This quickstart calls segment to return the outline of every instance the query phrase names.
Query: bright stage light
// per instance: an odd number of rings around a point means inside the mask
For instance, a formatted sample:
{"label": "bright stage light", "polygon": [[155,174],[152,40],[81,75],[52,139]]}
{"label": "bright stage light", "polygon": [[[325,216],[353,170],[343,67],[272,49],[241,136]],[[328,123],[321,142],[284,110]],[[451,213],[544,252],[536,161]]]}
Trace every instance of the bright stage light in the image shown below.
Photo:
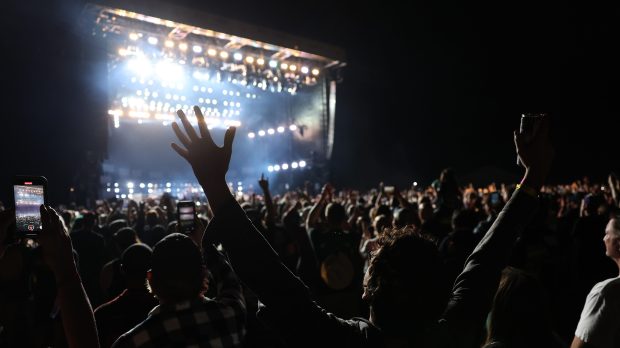
{"label": "bright stage light", "polygon": [[111,190],[112,189],[108,188],[107,187],[106,192],[111,192]]}
{"label": "bright stage light", "polygon": [[312,68],[312,73],[314,76],[318,76],[320,72],[319,69],[315,69],[317,68],[313,69]]}
{"label": "bright stage light", "polygon": [[275,165],[274,168],[275,171],[279,171],[280,170],[280,166],[279,165]]}
{"label": "bright stage light", "polygon": [[194,53],[201,53],[203,49],[202,48],[202,47],[198,45],[194,45],[192,49]]}
{"label": "bright stage light", "polygon": [[114,187],[119,187],[119,184],[118,183],[114,183]]}
{"label": "bright stage light", "polygon": [[181,51],[186,51],[188,48],[188,44],[186,43],[180,43],[178,46]]}
{"label": "bright stage light", "polygon": [[220,54],[220,58],[223,59],[227,59],[229,57],[229,53],[225,51],[221,51]]}
{"label": "bright stage light", "polygon": [[304,74],[308,74],[309,72],[309,68],[306,66],[302,66],[301,71]]}
{"label": "bright stage light", "polygon": [[268,165],[268,172],[273,172],[274,168],[274,167],[270,165],[269,167]]}
{"label": "bright stage light", "polygon": [[130,189],[128,190],[129,194],[133,194],[134,193],[134,189]]}
{"label": "bright stage light", "polygon": [[267,132],[268,132],[269,135],[273,135],[275,132],[276,131],[272,128],[269,128]]}
{"label": "bright stage light", "polygon": [[255,138],[255,133],[254,132],[250,132],[249,134],[248,132],[248,137],[252,139],[253,138]]}
{"label": "bright stage light", "polygon": [[295,131],[297,130],[297,126],[294,124],[293,124],[289,126],[289,130],[291,131]]}
{"label": "bright stage light", "polygon": [[290,65],[289,69],[294,72],[295,71],[297,70],[297,66],[295,65]]}
{"label": "bright stage light", "polygon": [[281,168],[284,170],[287,170],[289,167],[287,163],[283,163],[285,164],[282,164]]}
{"label": "bright stage light", "polygon": [[269,62],[269,66],[272,68],[276,68],[278,66],[278,62],[274,60],[272,60]]}
{"label": "bright stage light", "polygon": [[140,183],[139,186],[142,190],[143,189],[145,188],[145,184],[144,183]]}
{"label": "bright stage light", "polygon": [[242,54],[237,52],[237,53],[234,54],[233,57],[236,61],[241,61],[243,59],[243,55]]}
{"label": "bright stage light", "polygon": [[246,62],[250,64],[253,64],[254,62],[254,58],[250,56],[246,57]]}
{"label": "bright stage light", "polygon": [[158,43],[158,39],[155,37],[149,37],[147,41],[148,41],[148,43],[152,45],[156,45]]}
{"label": "bright stage light", "polygon": [[288,68],[289,67],[287,63],[282,63],[280,67],[282,68],[280,69],[287,70]]}
{"label": "bright stage light", "polygon": [[298,168],[298,163],[296,162],[292,162],[291,165],[292,169],[294,169]]}
{"label": "bright stage light", "polygon": [[281,126],[277,127],[277,132],[279,133],[283,133],[285,130],[285,128]]}
{"label": "bright stage light", "polygon": [[115,193],[119,193],[120,191],[120,189],[119,188],[115,188],[114,191]]}
{"label": "bright stage light", "polygon": [[151,64],[148,59],[142,56],[139,56],[128,61],[127,66],[129,69],[138,75],[143,78],[151,74],[152,70]]}
{"label": "bright stage light", "polygon": [[174,46],[174,42],[170,40],[166,40],[165,43],[165,47],[169,48],[173,48]]}
{"label": "bright stage light", "polygon": [[[177,81],[183,78],[184,73],[183,68],[179,65],[172,62],[166,61],[160,61],[156,66],[156,72],[158,76],[161,80],[168,81]],[[183,86],[179,84],[177,87]]]}
{"label": "bright stage light", "polygon": [[259,130],[258,133],[259,136],[262,137],[266,135],[264,134],[266,134],[264,130]]}
{"label": "bright stage light", "polygon": [[127,197],[126,194],[121,194],[121,198],[124,199]]}
{"label": "bright stage light", "polygon": [[139,39],[139,34],[135,33],[130,33],[129,35],[129,39],[133,41],[135,41]]}
{"label": "bright stage light", "polygon": [[262,66],[263,65],[265,64],[265,60],[262,58],[258,58],[256,62],[257,62],[257,64]]}
{"label": "bright stage light", "polygon": [[217,55],[217,50],[212,48],[210,48],[207,50],[207,54],[212,57]]}
{"label": "bright stage light", "polygon": [[171,183],[169,182],[167,182],[166,185],[166,187],[169,187],[167,188],[171,187]]}
{"label": "bright stage light", "polygon": [[134,188],[134,183],[132,182],[128,182],[127,184],[127,188]]}
{"label": "bright stage light", "polygon": [[303,161],[299,161],[299,166],[300,168],[304,168],[306,166],[306,162],[302,160]]}

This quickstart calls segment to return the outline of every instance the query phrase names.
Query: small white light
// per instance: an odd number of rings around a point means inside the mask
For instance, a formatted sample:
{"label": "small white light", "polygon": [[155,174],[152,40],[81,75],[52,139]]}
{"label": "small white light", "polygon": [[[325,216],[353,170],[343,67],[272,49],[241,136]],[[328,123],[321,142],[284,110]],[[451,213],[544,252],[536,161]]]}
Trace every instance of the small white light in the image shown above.
{"label": "small white light", "polygon": [[247,57],[246,58],[246,62],[250,64],[253,64],[254,62],[254,57],[249,56]]}
{"label": "small white light", "polygon": [[127,184],[127,188],[134,188],[134,183],[132,182],[128,182]]}
{"label": "small white light", "polygon": [[282,164],[281,168],[284,170],[287,170],[289,167],[287,163],[283,163],[285,164]]}
{"label": "small white light", "polygon": [[292,162],[291,165],[292,169],[294,169],[298,168],[298,163],[296,162]]}
{"label": "small white light", "polygon": [[281,69],[286,70],[287,70],[289,66],[288,65],[287,63],[283,63],[280,65]]}
{"label": "small white light", "polygon": [[126,194],[121,194],[121,198],[124,199],[127,197]]}
{"label": "small white light", "polygon": [[269,128],[267,132],[268,132],[268,134],[272,135],[276,132],[275,131],[273,128]]}
{"label": "small white light", "polygon": [[214,56],[218,53],[217,52],[215,49],[211,48],[210,47],[207,51],[207,54],[210,56]]}
{"label": "small white light", "polygon": [[297,130],[297,126],[294,124],[293,124],[289,126],[289,130],[292,131],[293,131]]}
{"label": "small white light", "polygon": [[274,167],[270,165],[267,169],[268,169],[268,172],[273,172],[274,168]]}
{"label": "small white light", "polygon": [[165,47],[169,48],[173,48],[174,46],[174,42],[170,40],[166,40],[165,43]]}
{"label": "small white light", "polygon": [[134,192],[134,189],[130,189],[127,191],[131,194],[135,193]]}
{"label": "small white light", "polygon": [[264,134],[266,134],[264,130],[259,130],[258,133],[258,135],[262,137],[266,135]]}
{"label": "small white light", "polygon": [[152,45],[156,45],[158,43],[158,39],[155,37],[149,37],[147,41],[148,41],[148,43]]}
{"label": "small white light", "polygon": [[140,183],[139,186],[139,187],[143,189],[144,187],[145,189],[145,184],[144,183]]}
{"label": "small white light", "polygon": [[119,193],[120,191],[120,189],[119,188],[115,188],[114,191],[115,193]]}
{"label": "small white light", "polygon": [[306,166],[306,162],[302,160],[303,161],[299,161],[299,167],[302,168]]}
{"label": "small white light", "polygon": [[220,54],[220,58],[225,59],[227,59],[229,56],[228,52],[224,51],[221,51]]}
{"label": "small white light", "polygon": [[257,62],[257,64],[262,66],[263,65],[265,64],[265,60],[262,58],[258,58],[256,62]]}
{"label": "small white light", "polygon": [[139,36],[137,33],[130,33],[129,35],[129,39],[133,41],[134,41],[138,40]]}
{"label": "small white light", "polygon": [[280,166],[279,165],[275,165],[274,168],[275,171],[279,171],[280,170]]}
{"label": "small white light", "polygon": [[295,65],[290,65],[289,69],[294,72],[295,71],[297,70],[297,66]]}
{"label": "small white light", "polygon": [[318,76],[320,72],[319,69],[315,69],[317,68],[313,69],[312,68],[312,73],[313,75]]}
{"label": "small white light", "polygon": [[236,104],[237,109],[238,108],[242,107],[241,106],[241,105],[238,101]]}
{"label": "small white light", "polygon": [[255,133],[254,132],[250,132],[249,134],[248,132],[248,137],[252,139],[253,138],[255,138]]}
{"label": "small white light", "polygon": [[286,129],[282,126],[278,126],[280,127],[277,127],[277,132],[279,133],[283,133],[285,130]]}
{"label": "small white light", "polygon": [[269,66],[272,68],[276,68],[278,65],[277,61],[273,60],[272,60],[269,62]]}
{"label": "small white light", "polygon": [[187,43],[180,43],[178,46],[181,51],[185,51],[189,48],[188,47]]}
{"label": "small white light", "polygon": [[169,182],[167,182],[166,185],[166,187],[169,187],[167,188],[171,187],[171,183]]}
{"label": "small white light", "polygon": [[154,187],[153,186],[153,184],[152,183],[148,183],[147,187],[150,188]]}
{"label": "small white light", "polygon": [[233,56],[233,58],[237,61],[241,61],[243,59],[243,55],[240,53],[235,53]]}
{"label": "small white light", "polygon": [[416,180],[413,184],[414,186],[418,186],[418,182]]}
{"label": "small white light", "polygon": [[194,45],[192,48],[193,52],[196,53],[201,53],[203,49],[202,48],[202,47],[198,45]]}
{"label": "small white light", "polygon": [[213,89],[212,88],[208,88],[207,92],[208,90],[208,93],[213,93]]}
{"label": "small white light", "polygon": [[114,187],[119,187],[119,184],[118,183],[114,183]]}
{"label": "small white light", "polygon": [[153,189],[148,189],[148,192],[149,194],[153,193]]}
{"label": "small white light", "polygon": [[106,192],[111,192],[111,190],[112,189],[108,188],[107,187]]}
{"label": "small white light", "polygon": [[304,74],[308,74],[309,72],[309,68],[305,66],[302,66],[301,71]]}

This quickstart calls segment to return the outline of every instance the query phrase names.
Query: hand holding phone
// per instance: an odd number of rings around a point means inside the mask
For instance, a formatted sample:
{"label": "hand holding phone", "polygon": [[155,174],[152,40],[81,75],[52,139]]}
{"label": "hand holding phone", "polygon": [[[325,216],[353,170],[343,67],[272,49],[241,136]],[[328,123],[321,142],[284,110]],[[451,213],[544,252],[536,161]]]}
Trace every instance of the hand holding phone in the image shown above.
{"label": "hand holding phone", "polygon": [[193,201],[179,201],[177,204],[177,215],[178,225],[179,231],[185,234],[190,234],[194,231],[195,227],[195,217],[196,213],[195,204]]}
{"label": "hand holding phone", "polygon": [[16,228],[17,236],[22,238],[26,237],[31,238],[37,238],[43,227],[41,219],[40,206],[47,203],[47,179],[42,176],[16,176],[13,181],[13,187],[15,208]]}
{"label": "hand holding phone", "polygon": [[[523,113],[521,117],[520,128],[519,132],[524,135],[524,139],[526,143],[529,143],[535,136],[538,131],[541,122],[546,113]],[[517,165],[522,166],[520,162],[518,155],[517,158]]]}

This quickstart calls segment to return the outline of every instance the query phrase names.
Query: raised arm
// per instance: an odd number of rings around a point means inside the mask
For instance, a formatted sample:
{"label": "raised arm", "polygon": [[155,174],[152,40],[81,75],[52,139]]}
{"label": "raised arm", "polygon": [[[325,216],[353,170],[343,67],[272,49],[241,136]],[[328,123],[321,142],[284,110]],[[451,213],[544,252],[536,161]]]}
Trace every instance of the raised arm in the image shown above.
{"label": "raised arm", "polygon": [[329,183],[324,185],[321,194],[319,201],[314,204],[310,211],[306,220],[306,230],[308,231],[312,228],[316,227],[318,223],[322,213],[328,201],[331,194],[332,188]]}
{"label": "raised arm", "polygon": [[43,258],[53,272],[56,280],[57,294],[64,330],[69,347],[99,347],[99,343],[93,311],[81,282],[73,257],[71,241],[66,228],[61,218],[51,207],[41,206],[41,214],[43,229],[40,235],[39,242],[42,249]]}
{"label": "raised arm", "polygon": [[269,228],[273,227],[275,219],[275,212],[273,202],[270,191],[269,187],[269,183],[267,179],[265,179],[263,174],[261,174],[261,177],[258,183],[263,192],[266,209],[266,221]]}
{"label": "raised arm", "polygon": [[501,272],[507,265],[512,248],[517,238],[536,212],[538,204],[537,195],[549,171],[554,152],[549,142],[548,137],[549,120],[546,116],[539,131],[531,142],[526,143],[522,134],[515,133],[514,137],[518,155],[526,170],[519,187],[513,195],[492,226],[467,260],[463,271],[455,281],[452,294],[443,318],[443,323],[447,325],[449,339],[453,342],[459,342],[457,346],[472,346],[478,332],[483,325],[501,276]]}

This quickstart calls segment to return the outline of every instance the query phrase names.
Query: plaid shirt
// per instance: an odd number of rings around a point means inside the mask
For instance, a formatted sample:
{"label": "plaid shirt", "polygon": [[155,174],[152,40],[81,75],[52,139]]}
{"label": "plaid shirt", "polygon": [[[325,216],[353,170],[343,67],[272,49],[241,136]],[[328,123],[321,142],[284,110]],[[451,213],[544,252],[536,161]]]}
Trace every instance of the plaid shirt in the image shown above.
{"label": "plaid shirt", "polygon": [[216,298],[212,299],[202,296],[194,300],[179,303],[158,305],[149,314],[147,319],[128,332],[122,335],[114,344],[112,348],[140,347],[144,348],[155,347],[241,347],[245,332],[246,307],[239,280],[226,261],[223,266],[222,279],[218,284],[218,294]]}

